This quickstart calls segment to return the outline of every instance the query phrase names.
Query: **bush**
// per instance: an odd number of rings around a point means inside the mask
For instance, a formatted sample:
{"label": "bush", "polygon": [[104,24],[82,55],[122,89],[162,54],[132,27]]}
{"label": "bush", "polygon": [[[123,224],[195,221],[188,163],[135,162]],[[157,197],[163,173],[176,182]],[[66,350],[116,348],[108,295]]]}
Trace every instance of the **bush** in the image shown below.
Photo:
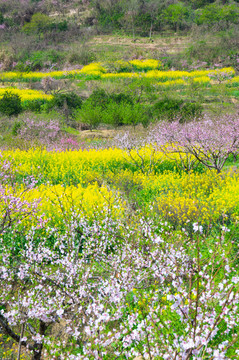
{"label": "bush", "polygon": [[20,97],[16,94],[11,94],[13,93],[9,92],[6,91],[2,98],[0,100],[0,113],[1,113],[10,117],[11,116],[18,116],[23,110]]}
{"label": "bush", "polygon": [[82,108],[75,111],[74,114],[75,119],[79,121],[81,123],[89,125],[89,126],[91,130],[98,127],[99,125],[102,121],[102,108],[99,106],[94,106],[89,102],[85,102],[82,107]]}
{"label": "bush", "polygon": [[144,127],[148,126],[150,120],[149,115],[145,107],[139,103],[132,105],[126,102],[122,102],[118,104],[114,102],[110,102],[106,109],[104,110],[103,114],[103,118],[105,123],[110,124],[116,127],[118,126],[127,125],[135,126],[141,123]]}
{"label": "bush", "polygon": [[199,12],[197,16],[196,21],[198,25],[206,24],[210,27],[219,22],[225,22],[228,28],[230,23],[238,23],[238,17],[239,13],[238,6],[233,4],[227,5],[222,5],[215,3],[206,6],[201,10]]}
{"label": "bush", "polygon": [[80,96],[73,92],[70,92],[66,93],[61,93],[55,94],[53,100],[46,102],[45,107],[45,111],[48,112],[54,108],[58,111],[59,109],[65,118],[67,124],[73,126],[71,127],[75,127],[74,121],[71,125],[70,121],[74,119],[75,115],[75,111],[76,109],[80,109],[82,105],[82,100]]}
{"label": "bush", "polygon": [[70,110],[77,109],[81,108],[82,104],[82,100],[80,96],[73,92],[69,92],[67,93],[59,93],[54,96],[53,105],[61,109],[66,105]]}
{"label": "bush", "polygon": [[29,101],[25,103],[23,107],[24,107],[24,110],[28,110],[33,112],[40,113],[42,111],[43,105],[47,102],[43,99],[34,99],[36,100]]}
{"label": "bush", "polygon": [[181,107],[183,103],[183,100],[166,98],[164,99],[163,99],[154,104],[154,113],[156,117],[163,118],[174,118],[180,113]]}
{"label": "bush", "polygon": [[201,104],[197,103],[184,103],[181,109],[181,116],[180,121],[181,123],[192,120],[193,119],[198,119],[202,117],[203,108]]}
{"label": "bush", "polygon": [[65,20],[63,21],[62,21],[58,23],[52,22],[49,27],[51,31],[52,30],[65,31],[68,29],[68,24],[66,20]]}
{"label": "bush", "polygon": [[131,104],[126,102],[122,102],[118,103],[114,101],[110,100],[104,107],[98,104],[95,104],[89,101],[85,102],[80,110],[75,113],[76,118],[81,122],[89,125],[91,129],[97,127],[101,123],[107,124],[116,127],[124,125],[130,125],[135,126],[140,123],[145,127],[149,124],[150,118],[147,108],[139,104]]}
{"label": "bush", "polygon": [[37,51],[33,51],[28,49],[24,52],[24,48],[18,55],[16,60],[18,61],[15,70],[22,72],[37,71],[41,70],[43,68],[51,68],[57,64],[61,63],[64,61],[64,57],[65,57],[64,53],[53,49],[49,50],[41,51],[42,50]]}
{"label": "bush", "polygon": [[1,25],[4,21],[4,18],[2,12],[0,10],[0,23]]}
{"label": "bush", "polygon": [[135,104],[133,98],[129,94],[121,93],[113,93],[109,94],[103,89],[96,89],[86,101],[82,107],[81,111],[77,112],[77,118],[82,122],[88,124],[93,128],[98,126],[101,123],[107,124],[116,127],[124,125],[130,125],[135,126],[140,123],[145,127],[149,124],[150,118],[152,115],[148,108],[144,107],[142,104],[138,103]]}
{"label": "bush", "polygon": [[105,90],[101,89],[96,89],[87,100],[88,101],[93,105],[95,106],[99,106],[103,108],[106,108],[108,104],[113,103],[118,104],[125,103],[131,105],[135,104],[134,103],[133,99],[129,94],[121,93],[116,93],[108,94]]}
{"label": "bush", "polygon": [[22,29],[22,31],[28,34],[36,33],[36,34],[40,35],[40,34],[45,32],[50,29],[51,25],[51,18],[47,15],[40,13],[35,13],[32,17],[30,22],[25,24]]}
{"label": "bush", "polygon": [[179,2],[175,4],[171,4],[163,11],[162,16],[162,20],[169,24],[170,24],[174,31],[178,32],[179,28],[181,28],[191,22],[192,12],[191,14],[192,11],[189,6],[185,6],[182,2]]}
{"label": "bush", "polygon": [[12,130],[12,134],[15,136],[17,136],[21,127],[22,123],[18,121],[14,123]]}
{"label": "bush", "polygon": [[112,93],[114,94],[109,95],[109,99],[113,102],[115,102],[117,104],[125,103],[126,104],[133,105],[134,103],[132,97],[130,95],[122,93],[116,94]]}
{"label": "bush", "polygon": [[93,106],[99,106],[103,108],[105,108],[108,102],[109,102],[109,98],[107,93],[102,89],[97,89],[93,91],[93,92],[87,100],[87,102],[91,104]]}
{"label": "bush", "polygon": [[200,118],[202,115],[203,108],[201,104],[197,103],[193,103],[185,102],[184,104],[183,100],[166,98],[157,102],[154,106],[154,115],[158,118],[162,118],[172,120],[176,118],[180,121],[180,123],[186,122],[191,120],[195,118]]}
{"label": "bush", "polygon": [[69,56],[68,60],[70,64],[79,64],[86,65],[96,60],[96,56],[94,52],[86,46],[84,45],[85,46],[81,46],[77,52],[77,50],[72,52]]}
{"label": "bush", "polygon": [[126,103],[122,103],[118,104],[115,102],[111,101],[107,106],[103,113],[103,118],[105,123],[112,125],[115,127],[121,126],[125,124],[126,125],[130,124],[136,125],[138,121],[137,117],[137,113],[135,118],[133,115],[133,107],[130,105]]}

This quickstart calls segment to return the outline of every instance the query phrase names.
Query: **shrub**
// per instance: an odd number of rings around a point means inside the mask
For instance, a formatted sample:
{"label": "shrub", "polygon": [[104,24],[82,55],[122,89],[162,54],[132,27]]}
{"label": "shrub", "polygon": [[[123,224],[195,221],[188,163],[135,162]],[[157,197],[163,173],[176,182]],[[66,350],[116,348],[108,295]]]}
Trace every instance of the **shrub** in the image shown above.
{"label": "shrub", "polygon": [[103,108],[105,108],[107,103],[108,103],[109,99],[107,93],[102,89],[95,89],[87,100],[87,102],[91,103],[93,107],[94,106],[99,106]]}
{"label": "shrub", "polygon": [[109,94],[103,89],[95,89],[87,101],[91,102],[93,104],[91,105],[100,106],[104,108],[110,103],[115,103],[117,104],[124,103],[128,104],[133,105],[134,102],[132,97],[128,94],[122,93],[113,93]]}
{"label": "shrub", "polygon": [[23,107],[24,107],[24,110],[28,110],[33,112],[40,113],[42,111],[43,107],[43,105],[47,102],[43,99],[34,99],[36,100],[28,101],[26,102]]}
{"label": "shrub", "polygon": [[238,23],[238,15],[239,13],[238,6],[233,4],[227,5],[221,5],[217,3],[213,3],[206,6],[200,11],[196,20],[196,21],[199,25],[204,24],[206,24],[211,27],[212,26],[216,23],[220,22],[226,22],[227,26],[228,27],[230,23]]}
{"label": "shrub", "polygon": [[130,105],[126,103],[121,102],[123,103],[118,104],[115,102],[111,101],[107,106],[103,113],[103,118],[105,123],[115,126],[115,127],[124,125],[125,124],[132,124],[136,125],[138,121],[137,116],[135,118],[133,115],[133,107]]}
{"label": "shrub", "polygon": [[[86,101],[83,106],[81,110],[77,112],[77,118],[82,122],[90,125],[91,128],[95,128],[101,123],[107,124],[116,127],[124,125],[130,125],[135,126],[140,123],[145,127],[147,127],[149,123],[150,119],[150,114],[147,108],[139,104],[132,104],[129,102],[125,102],[121,101],[118,103],[111,99],[107,99],[107,101],[100,102],[101,105],[95,103],[90,101]],[[119,101],[119,97],[117,100]]]}
{"label": "shrub", "polygon": [[162,118],[174,118],[177,116],[181,109],[182,103],[183,105],[183,100],[166,98],[164,99],[163,99],[154,104],[154,112],[157,117]]}
{"label": "shrub", "polygon": [[202,105],[198,103],[184,103],[181,109],[181,116],[180,121],[181,123],[192,120],[193,119],[198,119],[202,117],[202,113],[203,109]]}
{"label": "shrub", "polygon": [[133,105],[134,102],[133,101],[132,97],[128,94],[121,93],[117,94],[112,93],[114,94],[109,95],[109,99],[114,102],[118,104],[123,103],[131,105]]}
{"label": "shrub", "polygon": [[35,51],[29,54],[26,54],[25,58],[22,59],[22,61],[26,61],[21,65],[25,65],[26,69],[23,71],[31,71],[40,70],[40,69],[45,67],[49,67],[53,64],[59,63],[63,61],[65,55],[61,52],[51,49],[52,50],[42,51]]}
{"label": "shrub", "polygon": [[70,64],[79,64],[86,65],[96,60],[96,56],[93,51],[85,46],[81,46],[78,51],[73,51],[69,56],[68,60]]}
{"label": "shrub", "polygon": [[51,20],[49,16],[41,13],[35,13],[32,17],[30,22],[25,24],[22,29],[25,33],[30,34],[35,33],[39,35],[42,33],[43,33],[50,29],[51,25]]}
{"label": "shrub", "polygon": [[89,125],[89,126],[91,130],[98,127],[99,125],[102,121],[102,108],[99,106],[94,106],[90,103],[89,102],[85,102],[82,107],[74,112],[74,115],[75,119],[82,123]]}
{"label": "shrub", "polygon": [[180,121],[180,123],[186,122],[191,120],[195,118],[199,119],[202,115],[203,108],[201,104],[197,103],[183,102],[183,100],[177,99],[167,98],[161,100],[154,104],[153,111],[154,111],[154,115],[158,118],[162,118],[172,120],[176,118]]}
{"label": "shrub", "polygon": [[108,100],[107,98],[107,102],[100,102],[101,105],[95,103],[90,101],[86,101],[83,105],[81,109],[75,113],[76,118],[81,122],[90,125],[91,129],[97,127],[101,123],[107,124],[116,127],[124,125],[130,125],[135,126],[140,123],[145,127],[149,124],[150,118],[150,114],[147,108],[139,104],[131,104],[123,101],[118,103],[116,101]]}
{"label": "shrub", "polygon": [[0,10],[0,23],[1,25],[4,21],[4,18],[2,12]]}
{"label": "shrub", "polygon": [[12,130],[12,134],[15,136],[17,136],[21,127],[22,123],[21,125],[21,122],[18,121],[14,123]]}
{"label": "shrub", "polygon": [[1,113],[10,117],[11,116],[15,116],[19,115],[22,111],[23,110],[21,102],[20,96],[16,94],[12,94],[11,92],[6,91],[3,96],[0,100],[0,113]]}
{"label": "shrub", "polygon": [[72,110],[73,109],[77,109],[81,108],[82,104],[82,100],[80,96],[73,92],[70,92],[66,93],[59,93],[54,96],[53,105],[61,109],[62,109],[66,104],[68,108]]}
{"label": "shrub", "polygon": [[66,31],[68,28],[68,24],[66,20],[65,20],[63,21],[62,21],[58,23],[53,22],[49,25],[49,29],[51,30]]}
{"label": "shrub", "polygon": [[175,4],[170,4],[164,11],[162,15],[162,18],[165,22],[170,24],[176,32],[177,32],[182,25],[184,25],[190,20],[191,14],[191,10],[189,6],[185,6],[183,3],[179,2]]}

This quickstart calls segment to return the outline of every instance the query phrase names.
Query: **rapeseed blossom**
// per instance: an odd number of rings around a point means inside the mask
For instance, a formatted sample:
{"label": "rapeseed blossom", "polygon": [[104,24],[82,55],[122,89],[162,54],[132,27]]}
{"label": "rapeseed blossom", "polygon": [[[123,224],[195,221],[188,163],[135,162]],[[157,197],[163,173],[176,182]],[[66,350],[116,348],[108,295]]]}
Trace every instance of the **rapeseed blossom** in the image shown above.
{"label": "rapeseed blossom", "polygon": [[53,99],[53,96],[52,95],[46,94],[44,92],[36,90],[25,89],[9,88],[0,88],[0,100],[6,92],[7,92],[18,95],[20,97],[22,102],[26,101],[41,100],[49,100]]}

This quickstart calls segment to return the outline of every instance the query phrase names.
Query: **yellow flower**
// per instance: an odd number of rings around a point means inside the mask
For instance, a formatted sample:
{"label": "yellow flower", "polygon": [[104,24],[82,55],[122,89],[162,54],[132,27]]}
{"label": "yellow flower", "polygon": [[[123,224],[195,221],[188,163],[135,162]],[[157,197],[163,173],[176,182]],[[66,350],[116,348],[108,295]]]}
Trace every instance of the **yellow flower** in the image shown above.
{"label": "yellow flower", "polygon": [[9,88],[0,88],[0,100],[6,92],[8,92],[20,96],[22,102],[26,101],[39,100],[50,100],[54,97],[52,95],[48,95],[40,91],[34,90],[25,89]]}

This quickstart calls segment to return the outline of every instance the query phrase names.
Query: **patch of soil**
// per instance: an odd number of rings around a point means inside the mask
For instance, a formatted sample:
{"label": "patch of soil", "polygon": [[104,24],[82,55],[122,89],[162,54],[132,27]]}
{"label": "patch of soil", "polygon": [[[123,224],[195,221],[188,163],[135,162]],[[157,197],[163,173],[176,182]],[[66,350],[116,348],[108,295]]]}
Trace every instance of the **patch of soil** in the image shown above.
{"label": "patch of soil", "polygon": [[81,131],[79,136],[80,136],[81,139],[92,139],[96,138],[107,139],[114,138],[116,135],[116,130],[91,130],[93,131],[88,130],[85,130]]}

